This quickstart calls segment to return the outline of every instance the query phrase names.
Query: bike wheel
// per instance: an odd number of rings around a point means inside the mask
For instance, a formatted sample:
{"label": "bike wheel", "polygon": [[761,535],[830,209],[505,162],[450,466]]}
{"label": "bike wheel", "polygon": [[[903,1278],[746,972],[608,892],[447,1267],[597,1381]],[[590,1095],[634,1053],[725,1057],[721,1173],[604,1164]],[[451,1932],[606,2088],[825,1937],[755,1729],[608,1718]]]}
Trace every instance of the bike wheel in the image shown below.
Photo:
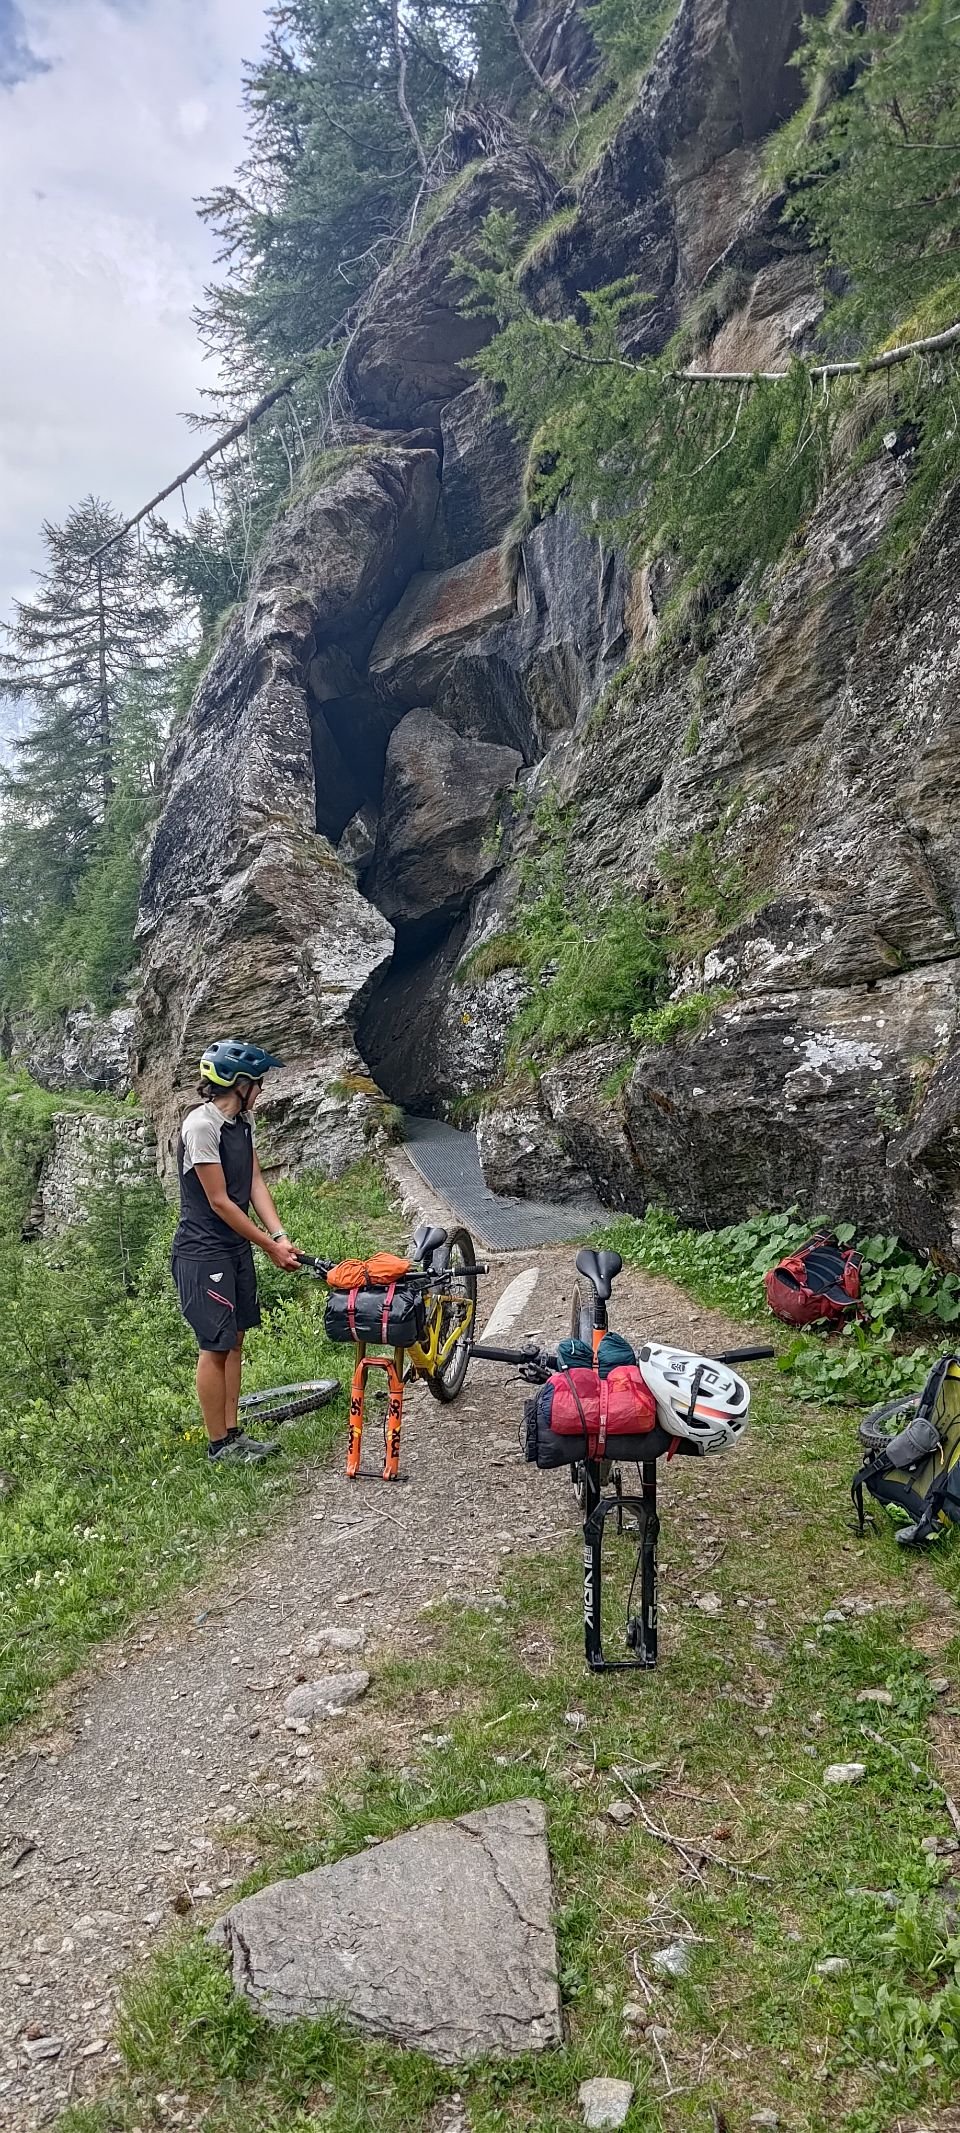
{"label": "bike wheel", "polygon": [[431,1395],[441,1403],[449,1404],[459,1396],[465,1380],[470,1356],[470,1347],[475,1334],[478,1286],[474,1243],[466,1229],[458,1228],[452,1232],[443,1251],[439,1270],[444,1290],[452,1300],[444,1309],[445,1330],[452,1319],[452,1314],[468,1303],[472,1308],[463,1333],[440,1370],[425,1379]]}
{"label": "bike wheel", "polygon": [[327,1379],[260,1390],[243,1395],[238,1404],[239,1414],[258,1425],[268,1422],[274,1425],[315,1411],[337,1397],[343,1388],[339,1380]]}

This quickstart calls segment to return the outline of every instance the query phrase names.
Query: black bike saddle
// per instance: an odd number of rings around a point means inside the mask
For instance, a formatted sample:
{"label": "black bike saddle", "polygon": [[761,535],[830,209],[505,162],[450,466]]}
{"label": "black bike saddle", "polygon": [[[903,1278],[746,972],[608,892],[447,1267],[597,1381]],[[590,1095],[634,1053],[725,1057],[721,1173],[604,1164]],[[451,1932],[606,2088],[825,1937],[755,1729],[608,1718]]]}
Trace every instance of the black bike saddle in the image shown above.
{"label": "black bike saddle", "polygon": [[424,1266],[428,1266],[434,1252],[447,1241],[448,1232],[443,1228],[438,1226],[423,1224],[416,1229],[412,1242],[410,1256]]}
{"label": "black bike saddle", "polygon": [[578,1253],[576,1261],[577,1271],[590,1280],[600,1300],[608,1300],[611,1294],[613,1281],[622,1269],[622,1259],[619,1253],[585,1248]]}

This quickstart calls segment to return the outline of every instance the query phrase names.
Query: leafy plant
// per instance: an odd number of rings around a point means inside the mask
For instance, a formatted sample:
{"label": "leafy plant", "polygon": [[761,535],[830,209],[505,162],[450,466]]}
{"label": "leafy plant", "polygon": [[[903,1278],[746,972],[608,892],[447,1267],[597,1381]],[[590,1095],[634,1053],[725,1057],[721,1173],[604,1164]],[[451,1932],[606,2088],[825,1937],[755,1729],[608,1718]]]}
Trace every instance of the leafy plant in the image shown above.
{"label": "leafy plant", "polygon": [[707,1024],[717,1007],[730,1001],[735,996],[728,990],[717,987],[692,993],[659,1007],[642,1011],[631,1019],[631,1034],[642,1043],[660,1045],[667,1043],[679,1036],[697,1033]]}

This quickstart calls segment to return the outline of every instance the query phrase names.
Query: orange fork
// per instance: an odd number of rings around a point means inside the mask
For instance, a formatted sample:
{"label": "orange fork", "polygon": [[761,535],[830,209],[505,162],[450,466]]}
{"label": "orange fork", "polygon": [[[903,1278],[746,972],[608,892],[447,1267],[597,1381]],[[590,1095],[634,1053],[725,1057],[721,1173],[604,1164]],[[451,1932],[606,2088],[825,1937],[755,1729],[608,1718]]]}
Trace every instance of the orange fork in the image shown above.
{"label": "orange fork", "polygon": [[358,1344],[358,1354],[351,1385],[349,1436],[346,1470],[347,1478],[356,1478],[360,1471],[366,1387],[370,1369],[382,1369],[387,1373],[388,1399],[386,1438],[386,1454],[382,1477],[386,1481],[398,1479],[403,1403],[402,1350],[397,1350],[391,1355],[368,1355],[364,1344]]}

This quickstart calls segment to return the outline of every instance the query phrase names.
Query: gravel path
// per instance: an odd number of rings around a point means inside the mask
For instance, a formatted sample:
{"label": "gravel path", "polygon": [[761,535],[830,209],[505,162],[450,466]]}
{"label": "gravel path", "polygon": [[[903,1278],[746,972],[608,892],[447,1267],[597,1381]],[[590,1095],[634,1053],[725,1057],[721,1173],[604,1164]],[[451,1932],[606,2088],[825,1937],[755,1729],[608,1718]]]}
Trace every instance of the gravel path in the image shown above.
{"label": "gravel path", "polygon": [[[283,1528],[255,1546],[223,1587],[141,1625],[69,1690],[56,1731],[13,1738],[0,1758],[0,2124],[20,2132],[51,2123],[67,2100],[88,2094],[116,2058],[111,2038],[116,1992],[125,1971],[169,1929],[175,1908],[212,1907],[254,1863],[246,1821],[253,1811],[291,1802],[340,1765],[357,1713],[326,1721],[304,1738],[286,1729],[283,1702],[298,1679],[329,1672],[330,1661],[309,1651],[310,1635],[330,1625],[365,1627],[367,1650],[332,1662],[343,1667],[369,1665],[374,1684],[364,1714],[373,1710],[378,1655],[414,1642],[418,1609],[443,1598],[495,1593],[504,1557],[535,1551],[570,1529],[571,1491],[523,1463],[516,1440],[521,1406],[515,1381],[495,1367],[475,1365],[460,1403],[446,1410],[419,1391],[406,1404],[402,1485],[346,1484],[340,1462],[309,1477],[309,1489]],[[735,1329],[693,1306],[668,1284],[625,1275],[618,1289],[621,1325],[694,1344],[727,1341]],[[566,1248],[492,1263],[482,1300],[488,1309],[520,1270],[536,1262],[541,1277],[511,1339],[533,1328],[554,1339],[568,1327],[573,1254]]]}

